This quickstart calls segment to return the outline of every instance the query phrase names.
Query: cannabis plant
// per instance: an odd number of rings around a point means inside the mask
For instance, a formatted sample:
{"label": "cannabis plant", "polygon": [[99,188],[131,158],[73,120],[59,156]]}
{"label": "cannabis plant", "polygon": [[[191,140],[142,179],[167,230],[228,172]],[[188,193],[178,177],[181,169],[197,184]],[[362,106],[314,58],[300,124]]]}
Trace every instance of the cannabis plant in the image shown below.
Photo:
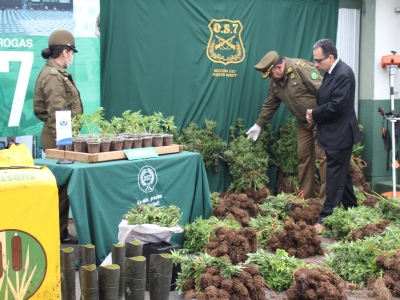
{"label": "cannabis plant", "polygon": [[212,216],[208,219],[204,219],[200,216],[201,217],[196,218],[194,222],[185,224],[183,228],[185,240],[184,241],[183,248],[189,252],[187,253],[197,253],[204,252],[206,247],[206,243],[215,236],[215,229],[219,227],[223,227],[239,229],[242,227],[236,220],[230,219],[219,220],[214,216]]}
{"label": "cannabis plant", "polygon": [[383,221],[382,216],[374,209],[361,205],[357,207],[345,209],[341,206],[335,208],[332,214],[323,219],[323,224],[331,229],[324,232],[324,235],[332,237],[336,239],[348,239],[351,235],[351,231],[365,226],[369,224],[375,224],[379,222]]}
{"label": "cannabis plant", "polygon": [[286,124],[281,124],[279,130],[279,137],[272,147],[273,158],[271,159],[273,164],[285,175],[289,182],[291,188],[295,191],[299,190],[298,173],[297,141],[297,134],[296,121],[292,118],[288,118]]}
{"label": "cannabis plant", "polygon": [[176,128],[170,127],[171,131],[174,135],[174,138],[177,143],[183,145],[185,150],[199,153],[203,160],[206,169],[212,170],[213,172],[217,172],[221,154],[226,147],[227,143],[220,138],[214,131],[217,126],[217,122],[205,119],[205,128],[199,127],[195,122],[191,122],[188,127],[181,130]]}
{"label": "cannabis plant", "polygon": [[255,190],[259,190],[267,185],[269,181],[269,178],[267,174],[269,161],[268,145],[270,145],[270,141],[272,136],[270,128],[260,134],[258,139],[255,142],[247,138],[241,124],[242,124],[239,118],[236,124],[236,128],[232,127],[230,128],[231,138],[233,139],[230,143],[227,150],[223,154],[223,160],[228,164],[229,172],[232,177],[232,182],[228,188],[228,191],[233,190],[236,192],[242,192],[250,187]]}
{"label": "cannabis plant", "polygon": [[365,285],[370,276],[381,277],[382,275],[382,271],[376,264],[376,257],[384,251],[388,251],[400,248],[400,229],[396,226],[388,226],[381,235],[366,237],[364,239],[351,242],[341,241],[333,244],[329,247],[330,253],[325,255],[325,263],[338,275],[344,280],[363,285]]}
{"label": "cannabis plant", "polygon": [[288,289],[292,283],[292,275],[295,270],[304,266],[305,264],[304,262],[294,257],[290,256],[285,250],[281,249],[277,249],[276,254],[267,253],[264,251],[259,249],[256,253],[248,253],[248,258],[245,263],[249,264],[253,264],[259,268],[261,275],[265,280],[268,286],[273,290],[280,291]]}

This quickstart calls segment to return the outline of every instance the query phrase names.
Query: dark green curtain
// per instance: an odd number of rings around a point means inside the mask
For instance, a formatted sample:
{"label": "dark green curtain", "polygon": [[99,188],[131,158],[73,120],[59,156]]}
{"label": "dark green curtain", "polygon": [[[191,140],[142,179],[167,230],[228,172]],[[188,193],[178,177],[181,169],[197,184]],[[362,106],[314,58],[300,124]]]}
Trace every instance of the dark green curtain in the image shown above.
{"label": "dark green curtain", "polygon": [[[205,119],[217,121],[217,132],[224,140],[228,140],[229,126],[234,125],[237,118],[243,118],[246,128],[253,125],[257,118],[261,106],[267,95],[269,80],[262,80],[260,73],[254,70],[254,66],[269,50],[275,50],[282,56],[312,59],[312,47],[315,41],[322,38],[336,39],[339,0],[154,0],[123,0],[113,1],[101,0],[101,104],[105,109],[106,117],[121,116],[122,112],[129,109],[133,111],[142,110],[143,114],[151,115],[159,111],[165,116],[173,115],[178,126],[184,128],[192,121],[202,126]],[[236,54],[241,44],[243,48],[241,61],[212,61],[207,54],[211,40],[220,45],[214,53],[227,57]],[[223,191],[230,179],[225,169],[215,174],[210,174],[210,187],[212,191]],[[271,123],[275,132],[290,114],[285,107],[281,106]],[[214,76],[222,70],[225,74],[234,74],[235,77]]]}

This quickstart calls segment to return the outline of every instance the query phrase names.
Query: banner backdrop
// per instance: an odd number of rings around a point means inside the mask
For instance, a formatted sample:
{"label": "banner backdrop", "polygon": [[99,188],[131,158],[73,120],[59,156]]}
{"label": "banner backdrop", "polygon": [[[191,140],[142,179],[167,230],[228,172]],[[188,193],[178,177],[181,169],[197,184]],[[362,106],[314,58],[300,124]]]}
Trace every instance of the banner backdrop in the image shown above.
{"label": "banner backdrop", "polygon": [[[262,80],[261,74],[254,69],[254,65],[270,50],[276,50],[280,55],[297,58],[312,59],[312,46],[318,39],[329,38],[335,42],[338,16],[338,0],[195,0],[121,0],[117,1],[100,0],[102,27],[101,39],[102,91],[101,105],[105,108],[106,117],[120,116],[124,110],[140,111],[144,114],[151,115],[159,111],[165,116],[173,115],[177,125],[184,128],[192,121],[202,126],[205,119],[217,121],[217,132],[224,140],[228,140],[229,126],[235,125],[236,118],[242,118],[247,129],[255,123],[262,104],[266,98],[269,80]],[[271,123],[276,132],[281,121],[285,120],[291,114],[282,105]],[[226,189],[227,178],[210,179],[211,191]],[[212,176],[226,176],[223,171]]]}
{"label": "banner backdrop", "polygon": [[33,112],[33,96],[36,79],[45,62],[41,55],[41,51],[48,46],[48,37],[54,29],[67,29],[74,35],[78,53],[74,55],[74,61],[72,67],[67,70],[73,77],[81,94],[85,112],[90,113],[100,106],[100,43],[94,32],[95,21],[99,13],[99,0],[72,0],[52,2],[42,2],[12,1],[0,0],[0,7],[4,8],[0,13],[0,137],[9,136],[35,135],[39,138],[43,123],[36,118]]}

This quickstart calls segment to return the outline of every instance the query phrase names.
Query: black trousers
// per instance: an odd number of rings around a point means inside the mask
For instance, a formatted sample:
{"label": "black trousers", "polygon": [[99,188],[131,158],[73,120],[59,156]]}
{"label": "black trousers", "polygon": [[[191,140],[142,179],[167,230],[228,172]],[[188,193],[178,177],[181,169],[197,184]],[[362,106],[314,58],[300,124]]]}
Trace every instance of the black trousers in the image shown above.
{"label": "black trousers", "polygon": [[353,146],[347,148],[336,150],[325,150],[327,159],[326,176],[326,201],[325,201],[317,222],[321,224],[324,218],[332,213],[335,208],[342,204],[346,210],[351,207],[358,207],[357,200],[354,191],[352,181],[349,171],[350,162]]}
{"label": "black trousers", "polygon": [[69,201],[67,192],[68,186],[68,184],[65,184],[65,185],[58,187],[59,203],[59,214],[60,234],[60,238],[62,239],[68,236],[68,230],[67,228],[68,226],[69,212]]}

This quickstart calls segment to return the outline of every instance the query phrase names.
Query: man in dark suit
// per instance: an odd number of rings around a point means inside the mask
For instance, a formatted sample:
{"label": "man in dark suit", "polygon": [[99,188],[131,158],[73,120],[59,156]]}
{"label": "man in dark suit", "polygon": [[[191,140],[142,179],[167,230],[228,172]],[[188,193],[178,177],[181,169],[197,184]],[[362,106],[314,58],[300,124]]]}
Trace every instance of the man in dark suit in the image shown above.
{"label": "man in dark suit", "polygon": [[360,133],[354,107],[355,89],[355,77],[351,68],[338,58],[336,46],[329,39],[322,39],[315,43],[313,47],[313,54],[314,62],[319,71],[325,72],[324,79],[317,93],[317,101],[318,107],[312,109],[308,109],[306,118],[309,123],[315,122],[317,125],[317,138],[319,147],[325,150],[327,161],[326,173],[327,185],[326,199],[316,225],[315,226],[317,233],[326,228],[321,225],[324,218],[332,213],[334,209],[342,203],[345,209],[352,207],[357,207],[357,199],[354,193],[352,181],[349,171],[350,162],[353,145],[361,140]]}

